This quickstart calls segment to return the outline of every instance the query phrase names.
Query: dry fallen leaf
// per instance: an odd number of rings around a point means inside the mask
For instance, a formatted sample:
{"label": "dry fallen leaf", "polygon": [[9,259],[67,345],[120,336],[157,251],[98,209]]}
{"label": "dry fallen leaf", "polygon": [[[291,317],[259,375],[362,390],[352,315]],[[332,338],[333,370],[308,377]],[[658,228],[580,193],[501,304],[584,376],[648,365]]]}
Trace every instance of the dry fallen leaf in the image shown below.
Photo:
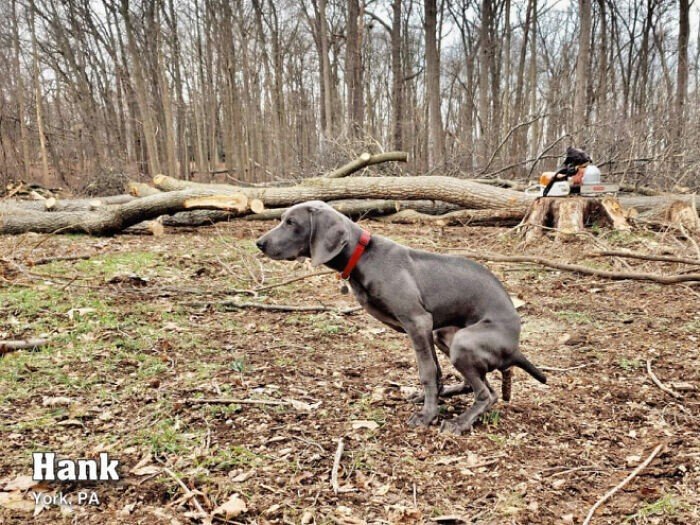
{"label": "dry fallen leaf", "polygon": [[375,430],[379,428],[379,424],[374,421],[370,420],[357,420],[352,422],[352,430],[364,429]]}
{"label": "dry fallen leaf", "polygon": [[387,494],[390,490],[391,489],[391,485],[390,484],[386,484],[377,488],[373,493],[377,496],[383,496]]}
{"label": "dry fallen leaf", "polygon": [[246,512],[247,512],[247,507],[244,501],[237,494],[233,494],[226,502],[218,507],[212,512],[212,516],[219,515],[224,515],[226,519],[234,518]]}
{"label": "dry fallen leaf", "polygon": [[414,507],[408,507],[401,505],[393,505],[388,508],[388,521],[393,524],[402,525],[410,525],[423,523],[423,516],[421,511]]}
{"label": "dry fallen leaf", "polygon": [[[236,475],[231,478],[231,481],[237,483],[242,483],[254,475],[256,469],[252,469],[246,472],[242,472]],[[230,472],[229,477],[231,474]]]}
{"label": "dry fallen leaf", "polygon": [[31,476],[18,476],[13,480],[7,483],[4,487],[4,491],[16,491],[14,490],[22,491],[27,490],[35,486],[40,482],[33,480]]}
{"label": "dry fallen leaf", "polygon": [[131,473],[137,476],[143,476],[152,475],[160,473],[162,469],[155,465],[148,465],[136,468],[131,470]]}
{"label": "dry fallen leaf", "polygon": [[34,511],[35,506],[34,502],[24,498],[20,491],[14,491],[12,492],[0,492],[0,507],[12,510],[16,510],[28,512]]}
{"label": "dry fallen leaf", "polygon": [[42,405],[46,407],[50,407],[65,406],[72,404],[72,399],[67,397],[59,396],[57,397],[42,397]]}

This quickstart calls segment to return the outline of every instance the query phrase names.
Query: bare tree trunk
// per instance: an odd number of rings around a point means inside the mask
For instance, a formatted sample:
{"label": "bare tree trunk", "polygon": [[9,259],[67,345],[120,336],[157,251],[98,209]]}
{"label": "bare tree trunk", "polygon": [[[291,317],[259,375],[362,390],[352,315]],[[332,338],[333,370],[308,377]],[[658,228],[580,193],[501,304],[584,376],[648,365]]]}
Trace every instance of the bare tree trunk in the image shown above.
{"label": "bare tree trunk", "polygon": [[121,0],[121,12],[126,29],[127,42],[128,50],[134,64],[132,70],[132,74],[135,84],[135,92],[141,118],[148,159],[149,172],[153,175],[157,174],[161,171],[160,164],[156,133],[156,125],[154,121],[154,114],[150,107],[143,63],[134,32],[133,21],[129,12],[129,4],[128,0]]}
{"label": "bare tree trunk", "polygon": [[426,80],[426,94],[428,109],[428,139],[427,144],[428,162],[430,169],[444,164],[445,156],[444,140],[441,113],[440,70],[440,63],[437,45],[437,0],[424,0],[425,18]]}
{"label": "bare tree trunk", "polygon": [[492,0],[482,0],[481,5],[481,12],[479,44],[480,66],[478,87],[479,89],[479,110],[478,115],[480,135],[479,140],[479,149],[478,162],[480,166],[485,166],[487,161],[490,146],[489,91],[489,78],[490,74],[492,46],[490,35],[490,28],[492,16]]}
{"label": "bare tree trunk", "polygon": [[348,12],[346,54],[346,77],[348,112],[348,128],[350,136],[357,137],[361,135],[364,124],[363,77],[362,50],[363,31],[362,12],[364,4],[360,5],[360,0],[348,0]]}
{"label": "bare tree trunk", "polygon": [[329,55],[328,30],[326,15],[326,0],[319,0],[318,5],[318,18],[321,61],[320,66],[320,83],[323,101],[323,120],[324,138],[328,139],[333,136],[334,125],[333,119],[331,83],[331,75]]}
{"label": "bare tree trunk", "polygon": [[573,114],[574,132],[577,134],[579,146],[584,135],[583,129],[587,124],[588,113],[587,102],[587,97],[589,81],[588,75],[590,58],[591,26],[591,0],[579,0],[579,22],[580,26],[579,35],[579,49],[576,66],[576,78]]}
{"label": "bare tree trunk", "polygon": [[393,14],[391,30],[391,55],[392,59],[391,63],[392,75],[392,123],[393,145],[394,149],[399,150],[403,149],[403,86],[404,82],[403,77],[403,69],[401,57],[402,38],[401,34],[402,12],[402,0],[394,0],[392,3],[392,10]]}
{"label": "bare tree trunk", "polygon": [[13,65],[16,84],[18,107],[18,117],[20,132],[20,141],[23,176],[26,181],[30,181],[30,166],[29,137],[25,119],[26,115],[25,88],[20,63],[20,38],[18,18],[16,7],[16,0],[12,0],[11,9],[12,13],[13,41]]}
{"label": "bare tree trunk", "polygon": [[675,128],[675,151],[679,153],[682,151],[681,143],[684,135],[685,113],[685,105],[687,96],[688,82],[688,55],[689,25],[689,0],[679,0],[679,24],[678,47],[677,84],[675,101],[675,116],[674,120]]}
{"label": "bare tree trunk", "polygon": [[32,41],[33,69],[33,78],[36,110],[37,128],[39,138],[40,150],[42,165],[42,172],[44,179],[44,183],[49,183],[49,169],[45,134],[43,118],[43,99],[41,91],[40,70],[36,31],[34,22],[35,12],[34,6],[27,15],[29,23]]}

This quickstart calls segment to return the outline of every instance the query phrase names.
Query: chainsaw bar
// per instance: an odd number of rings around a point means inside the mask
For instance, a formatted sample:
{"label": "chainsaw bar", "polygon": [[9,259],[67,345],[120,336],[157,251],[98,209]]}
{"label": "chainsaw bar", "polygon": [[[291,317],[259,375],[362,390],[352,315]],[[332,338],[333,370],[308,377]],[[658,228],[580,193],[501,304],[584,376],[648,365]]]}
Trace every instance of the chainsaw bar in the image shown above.
{"label": "chainsaw bar", "polygon": [[596,184],[584,184],[580,186],[580,195],[594,195],[606,193],[615,193],[619,192],[619,185],[615,184],[605,184],[600,183]]}

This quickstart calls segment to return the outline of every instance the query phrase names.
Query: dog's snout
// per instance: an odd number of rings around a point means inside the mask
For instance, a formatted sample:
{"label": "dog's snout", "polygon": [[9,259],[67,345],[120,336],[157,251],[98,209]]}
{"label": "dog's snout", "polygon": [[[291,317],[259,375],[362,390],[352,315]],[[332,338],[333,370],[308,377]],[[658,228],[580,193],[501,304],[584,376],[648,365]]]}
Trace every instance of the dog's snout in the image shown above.
{"label": "dog's snout", "polygon": [[262,251],[264,251],[265,250],[266,242],[267,241],[262,238],[259,238],[256,242],[256,246]]}

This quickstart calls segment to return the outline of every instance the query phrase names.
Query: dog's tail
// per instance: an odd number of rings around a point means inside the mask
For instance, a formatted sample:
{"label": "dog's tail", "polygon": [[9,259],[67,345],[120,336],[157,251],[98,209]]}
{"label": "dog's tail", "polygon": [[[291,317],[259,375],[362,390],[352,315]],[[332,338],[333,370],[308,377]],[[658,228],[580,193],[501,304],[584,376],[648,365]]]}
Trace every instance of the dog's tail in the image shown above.
{"label": "dog's tail", "polygon": [[546,376],[521,353],[518,351],[512,356],[512,365],[516,366],[522,369],[528,373],[534,378],[545,385],[547,381]]}

